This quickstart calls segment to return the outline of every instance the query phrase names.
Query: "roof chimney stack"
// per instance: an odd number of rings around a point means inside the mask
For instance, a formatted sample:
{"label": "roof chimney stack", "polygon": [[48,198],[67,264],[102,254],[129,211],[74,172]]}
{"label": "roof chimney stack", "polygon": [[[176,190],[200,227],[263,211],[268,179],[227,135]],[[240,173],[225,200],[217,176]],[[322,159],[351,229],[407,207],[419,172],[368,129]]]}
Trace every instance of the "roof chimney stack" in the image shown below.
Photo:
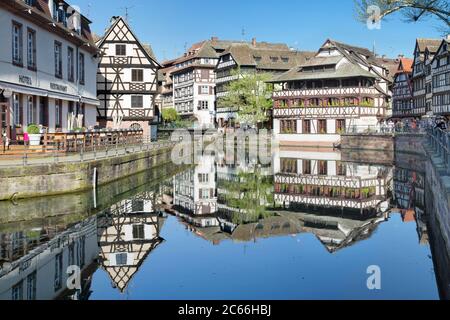
{"label": "roof chimney stack", "polygon": [[257,43],[256,39],[257,38],[252,38],[252,44],[255,48]]}
{"label": "roof chimney stack", "polygon": [[214,36],[212,38],[211,36],[211,41],[215,42],[219,40],[219,38]]}

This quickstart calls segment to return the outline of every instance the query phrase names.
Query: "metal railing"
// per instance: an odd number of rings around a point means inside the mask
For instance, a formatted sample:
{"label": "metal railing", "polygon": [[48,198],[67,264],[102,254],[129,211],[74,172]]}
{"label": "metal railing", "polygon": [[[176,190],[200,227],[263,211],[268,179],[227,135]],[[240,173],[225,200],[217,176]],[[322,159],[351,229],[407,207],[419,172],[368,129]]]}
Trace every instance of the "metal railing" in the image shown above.
{"label": "metal railing", "polygon": [[60,152],[56,149],[51,152],[36,155],[35,153],[25,150],[21,156],[15,156],[9,157],[0,155],[0,167],[21,166],[64,163],[74,163],[112,158],[129,154],[158,150],[173,147],[175,143],[167,140],[163,141],[152,142],[150,139],[144,139],[138,143],[128,143],[125,141],[109,141],[105,140],[101,144],[97,144],[87,147],[80,146],[77,152],[63,153]]}
{"label": "metal railing", "polygon": [[443,159],[443,163],[446,168],[447,173],[450,174],[450,132],[443,130],[439,128],[427,128],[427,134],[430,144],[435,155]]}

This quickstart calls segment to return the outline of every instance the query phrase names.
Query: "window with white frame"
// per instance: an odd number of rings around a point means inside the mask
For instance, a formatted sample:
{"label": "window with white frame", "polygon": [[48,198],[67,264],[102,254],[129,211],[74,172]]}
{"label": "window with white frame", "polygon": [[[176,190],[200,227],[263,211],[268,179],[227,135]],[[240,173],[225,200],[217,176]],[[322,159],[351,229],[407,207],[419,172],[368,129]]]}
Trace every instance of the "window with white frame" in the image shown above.
{"label": "window with white frame", "polygon": [[55,124],[56,128],[61,128],[62,124],[62,100],[56,99],[55,102]]}
{"label": "window with white frame", "polygon": [[27,36],[27,56],[28,68],[32,70],[36,70],[36,32],[28,27]]}
{"label": "window with white frame", "polygon": [[209,86],[202,86],[198,87],[200,88],[199,90],[200,94],[209,94]]}
{"label": "window with white frame", "polygon": [[209,105],[209,102],[207,101],[198,101],[198,110],[204,110],[208,109]]}
{"label": "window with white frame", "polygon": [[85,56],[83,53],[79,53],[79,83],[82,85],[86,84],[85,83]]}
{"label": "window with white frame", "polygon": [[67,59],[68,73],[68,79],[70,82],[74,82],[74,60],[74,50],[72,47],[68,47],[68,51],[67,55],[68,61]]}
{"label": "window with white frame", "polygon": [[131,107],[134,108],[143,108],[143,96],[131,96]]}
{"label": "window with white frame", "polygon": [[14,64],[18,65],[22,65],[23,63],[22,36],[22,25],[19,23],[13,21],[12,26],[12,60]]}
{"label": "window with white frame", "polygon": [[13,118],[14,116],[13,122],[15,126],[21,125],[20,104],[20,95],[16,93],[14,94],[13,95]]}
{"label": "window with white frame", "polygon": [[27,121],[28,125],[33,124],[34,124],[35,119],[34,118],[34,100],[33,96],[28,96],[27,101]]}
{"label": "window with white frame", "polygon": [[54,47],[54,54],[55,72],[55,76],[59,78],[62,78],[62,45],[60,42],[56,41],[55,40]]}

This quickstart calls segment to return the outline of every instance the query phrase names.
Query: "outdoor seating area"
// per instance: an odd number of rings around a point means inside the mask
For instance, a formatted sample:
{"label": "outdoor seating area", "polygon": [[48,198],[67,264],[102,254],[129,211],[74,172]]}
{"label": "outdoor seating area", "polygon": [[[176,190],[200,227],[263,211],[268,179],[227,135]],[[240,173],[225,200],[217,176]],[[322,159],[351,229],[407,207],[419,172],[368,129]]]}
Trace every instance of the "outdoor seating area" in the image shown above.
{"label": "outdoor seating area", "polygon": [[140,144],[144,142],[144,137],[143,130],[132,129],[120,130],[103,129],[99,130],[95,130],[75,132],[64,132],[52,133],[44,132],[41,136],[39,145],[30,145],[25,133],[19,133],[15,142],[9,145],[3,144],[0,153],[0,159],[4,156],[23,156],[24,153],[32,155],[40,154],[55,153],[68,154],[73,153],[95,151],[109,148]]}

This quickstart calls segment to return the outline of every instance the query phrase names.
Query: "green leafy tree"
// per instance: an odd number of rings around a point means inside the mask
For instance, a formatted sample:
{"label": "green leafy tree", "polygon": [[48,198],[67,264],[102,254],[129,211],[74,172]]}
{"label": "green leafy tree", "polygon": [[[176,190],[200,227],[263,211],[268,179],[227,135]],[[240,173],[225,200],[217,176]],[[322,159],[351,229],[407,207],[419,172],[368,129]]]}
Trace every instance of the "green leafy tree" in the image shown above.
{"label": "green leafy tree", "polygon": [[177,121],[179,120],[179,116],[177,112],[174,108],[167,108],[162,111],[162,117],[165,123],[172,123]]}
{"label": "green leafy tree", "polygon": [[236,209],[239,211],[232,214],[232,222],[236,224],[253,223],[272,215],[267,209],[274,202],[273,189],[273,178],[265,176],[261,173],[261,168],[256,168],[252,171],[239,173],[237,181],[228,182],[223,186],[226,191],[226,202],[228,206]]}
{"label": "green leafy tree", "polygon": [[380,14],[379,18],[383,19],[396,13],[400,13],[405,17],[408,22],[414,22],[428,18],[433,17],[444,24],[443,34],[446,34],[450,32],[450,2],[447,0],[355,0],[356,2],[358,16],[361,21],[365,22],[374,17],[373,13],[370,9],[370,6],[377,6],[380,10]]}
{"label": "green leafy tree", "polygon": [[237,80],[231,82],[227,87],[227,95],[219,99],[218,104],[221,107],[232,107],[238,109],[238,121],[241,123],[245,123],[251,126],[256,127],[269,120],[269,111],[272,107],[272,101],[273,85],[266,83],[272,78],[270,74],[253,72],[251,73],[242,73],[240,69],[237,69],[232,72],[232,76],[238,76]]}

